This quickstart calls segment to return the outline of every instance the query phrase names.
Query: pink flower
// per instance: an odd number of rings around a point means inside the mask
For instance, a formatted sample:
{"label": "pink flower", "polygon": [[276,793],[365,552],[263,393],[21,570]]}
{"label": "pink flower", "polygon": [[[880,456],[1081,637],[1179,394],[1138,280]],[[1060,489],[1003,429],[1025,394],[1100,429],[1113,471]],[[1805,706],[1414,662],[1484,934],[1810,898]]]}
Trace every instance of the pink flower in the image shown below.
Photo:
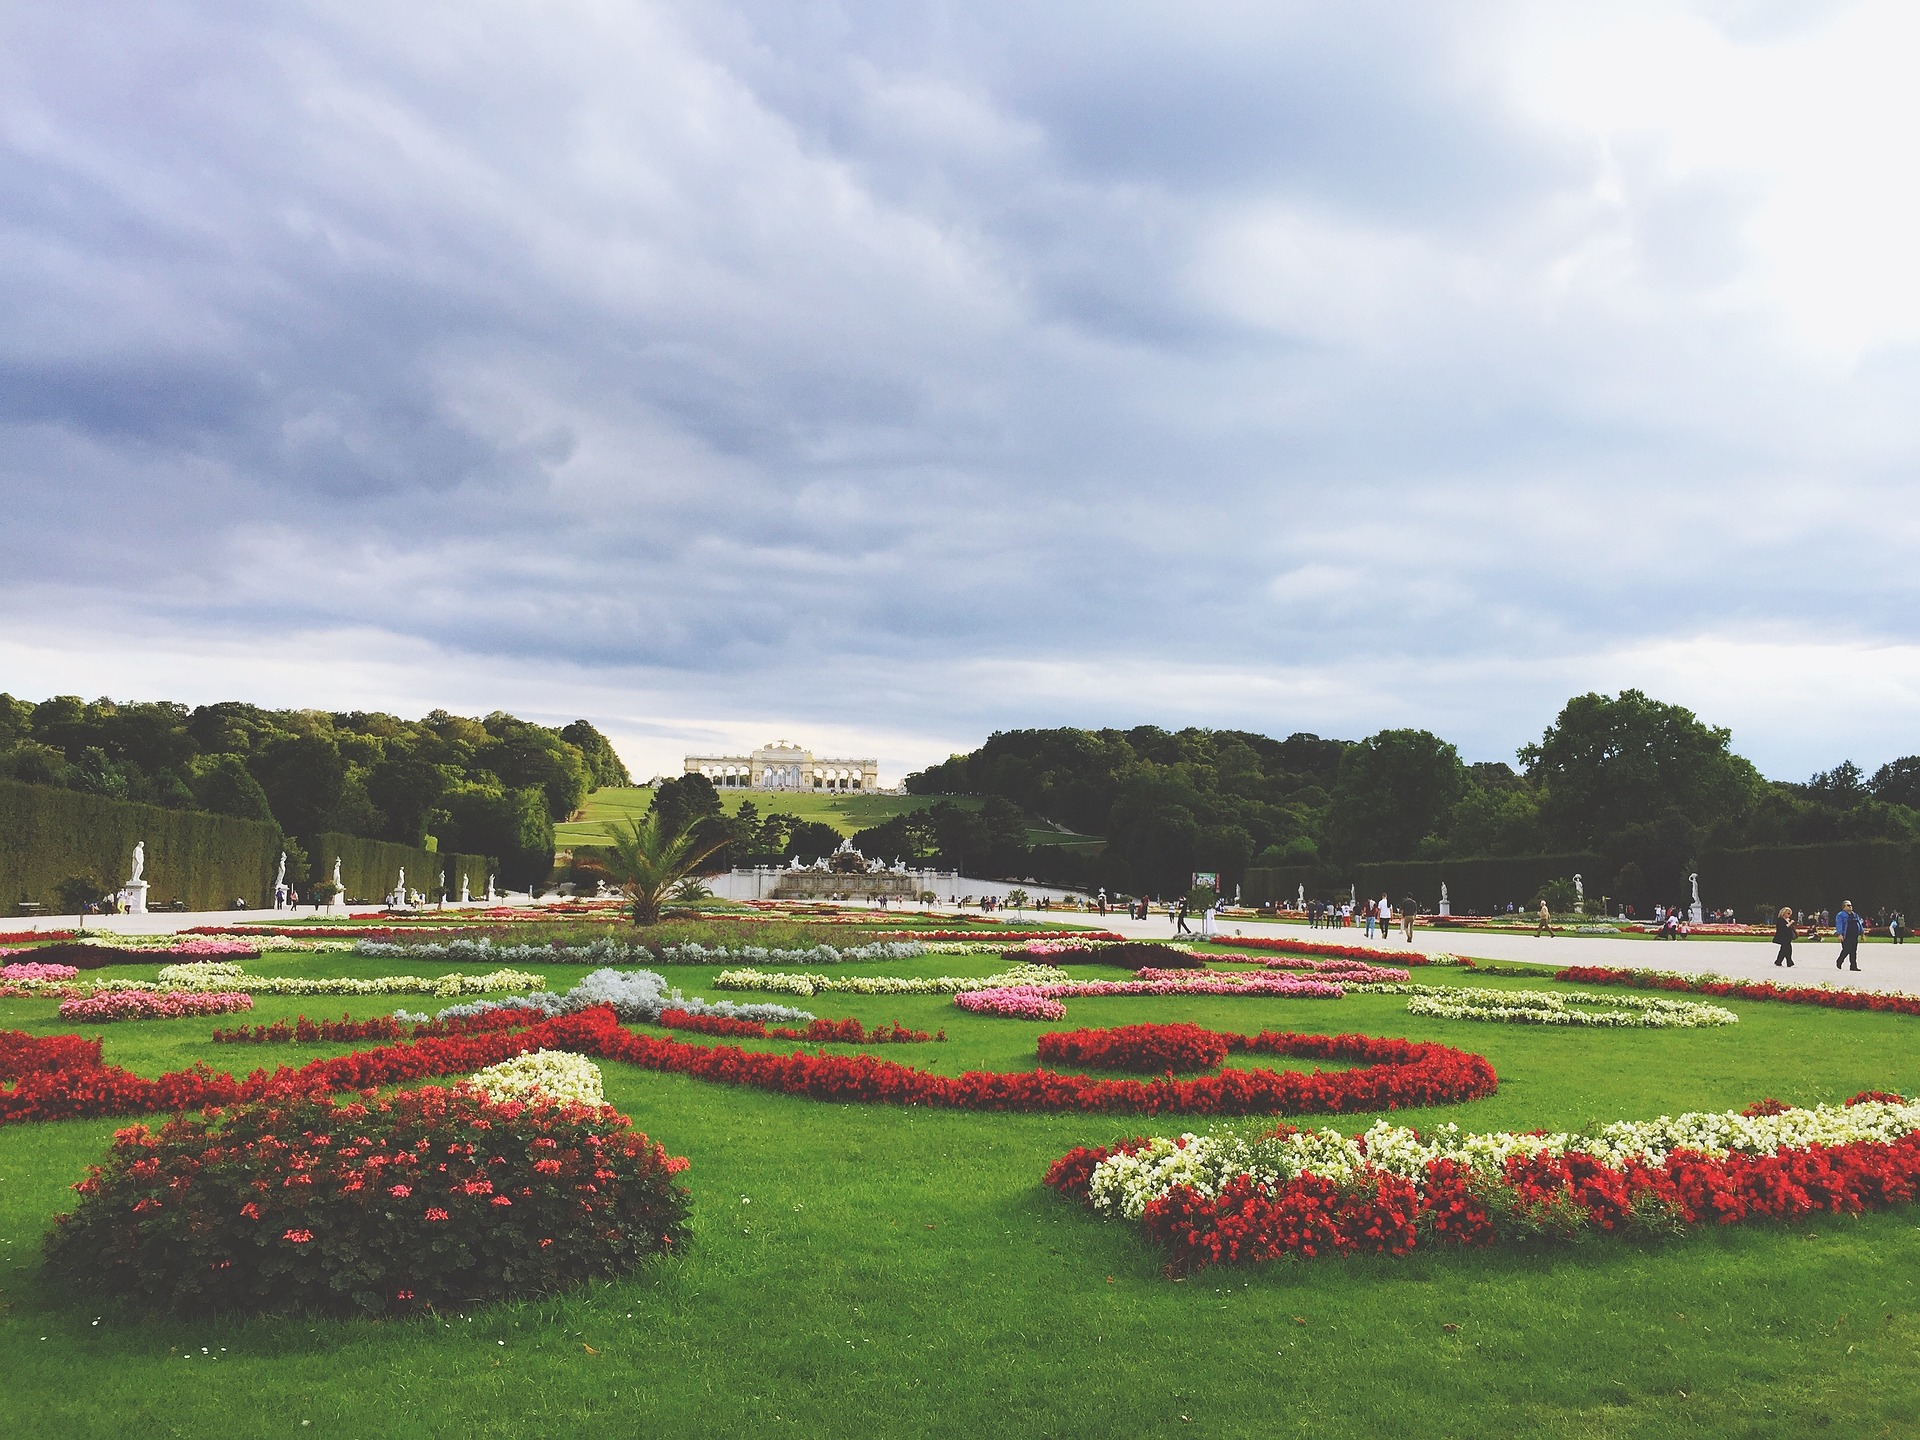
{"label": "pink flower", "polygon": [[388,1193],[395,1198],[407,1198],[411,1193],[411,1188],[404,1184],[396,1184],[390,1188]]}
{"label": "pink flower", "polygon": [[295,1244],[302,1244],[309,1243],[313,1238],[312,1231],[303,1229],[288,1229],[281,1238]]}
{"label": "pink flower", "polygon": [[439,1207],[429,1207],[425,1213],[425,1219],[430,1222],[449,1220],[449,1212]]}

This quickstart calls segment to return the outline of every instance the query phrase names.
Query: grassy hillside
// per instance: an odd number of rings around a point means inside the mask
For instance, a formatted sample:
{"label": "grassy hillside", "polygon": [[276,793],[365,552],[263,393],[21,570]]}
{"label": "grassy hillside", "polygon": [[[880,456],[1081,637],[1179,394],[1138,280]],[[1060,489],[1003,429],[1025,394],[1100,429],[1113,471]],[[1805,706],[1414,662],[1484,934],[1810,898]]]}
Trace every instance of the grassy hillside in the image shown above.
{"label": "grassy hillside", "polygon": [[[846,837],[891,818],[944,800],[967,809],[977,808],[983,803],[979,797],[863,793],[849,794],[722,790],[719,795],[726,813],[735,813],[743,802],[752,801],[763,815],[776,811],[828,824]],[[652,791],[647,787],[597,789],[590,794],[579,817],[556,826],[556,846],[605,844],[603,825],[644,815],[651,803]],[[1028,830],[1028,845],[1098,846],[1100,839],[1035,825]]]}

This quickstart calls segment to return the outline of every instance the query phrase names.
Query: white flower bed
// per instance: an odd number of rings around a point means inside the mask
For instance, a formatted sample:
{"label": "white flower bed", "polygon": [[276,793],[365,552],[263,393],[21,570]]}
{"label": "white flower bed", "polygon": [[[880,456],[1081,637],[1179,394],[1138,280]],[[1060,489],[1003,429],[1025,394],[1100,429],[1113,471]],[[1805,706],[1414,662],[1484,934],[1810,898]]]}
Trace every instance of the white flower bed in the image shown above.
{"label": "white flower bed", "polygon": [[1305,1172],[1336,1180],[1348,1178],[1364,1163],[1411,1180],[1419,1178],[1433,1159],[1453,1159],[1490,1176],[1500,1171],[1509,1156],[1581,1152],[1616,1168],[1633,1159],[1657,1167],[1674,1151],[1687,1150],[1718,1157],[1732,1153],[1769,1154],[1783,1147],[1894,1141],[1920,1128],[1920,1103],[1861,1102],[1851,1106],[1824,1105],[1790,1109],[1775,1115],[1744,1116],[1737,1112],[1691,1112],[1644,1121],[1620,1121],[1592,1132],[1533,1135],[1508,1132],[1469,1133],[1450,1123],[1424,1133],[1380,1121],[1359,1137],[1349,1138],[1329,1128],[1248,1140],[1234,1133],[1157,1138],[1136,1154],[1111,1156],[1094,1167],[1089,1194],[1093,1206],[1137,1220],[1147,1205],[1179,1183],[1211,1198],[1239,1174],[1277,1185]]}
{"label": "white flower bed", "polygon": [[944,994],[1010,985],[1065,982],[1071,978],[1065,970],[1047,965],[1019,964],[991,977],[929,977],[829,976],[820,974],[769,972],[747,969],[722,971],[712,982],[714,989],[753,990],[808,996],[830,992],[875,995]]}
{"label": "white flower bed", "polygon": [[1594,995],[1588,993],[1408,986],[1414,993],[1407,1006],[1407,1013],[1432,1017],[1490,1022],[1617,1028],[1704,1028],[1738,1024],[1737,1014],[1710,1003],[1644,996]]}
{"label": "white flower bed", "polygon": [[480,975],[449,974],[429,977],[404,975],[369,978],[336,977],[252,976],[232,962],[212,961],[163,966],[156,981],[106,978],[53,982],[22,982],[22,988],[55,990],[62,994],[114,991],[166,992],[171,991],[209,992],[242,991],[256,995],[324,996],[345,995],[423,994],[447,998],[504,991],[544,991],[545,977],[507,968]]}
{"label": "white flower bed", "polygon": [[592,1060],[569,1052],[537,1050],[476,1072],[468,1082],[494,1100],[531,1102],[540,1098],[598,1106],[605,1103],[601,1070]]}

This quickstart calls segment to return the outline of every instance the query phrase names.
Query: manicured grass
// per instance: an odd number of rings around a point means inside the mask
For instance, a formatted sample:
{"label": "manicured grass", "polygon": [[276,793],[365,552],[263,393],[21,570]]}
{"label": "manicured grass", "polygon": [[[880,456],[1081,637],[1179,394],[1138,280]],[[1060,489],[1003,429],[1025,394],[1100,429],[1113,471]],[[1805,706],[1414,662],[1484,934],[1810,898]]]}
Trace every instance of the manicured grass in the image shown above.
{"label": "manicured grass", "polygon": [[[1076,1115],[997,1115],[822,1104],[607,1065],[608,1098],[691,1163],[695,1235],[690,1251],[623,1282],[547,1301],[401,1323],[286,1320],[182,1323],[90,1309],[48,1292],[36,1269],[40,1233],[121,1120],[0,1127],[0,1423],[10,1436],[152,1435],[865,1435],[1742,1436],[1911,1434],[1920,1406],[1920,1209],[1517,1254],[1421,1254],[1406,1260],[1290,1264],[1170,1282],[1129,1225],[1101,1223],[1040,1189],[1041,1170],[1069,1146],[1207,1122]],[[1335,1000],[1069,1000],[1067,1027],[1182,1018],[1240,1032],[1267,1027],[1442,1039],[1492,1058],[1503,1084],[1491,1100],[1395,1118],[1490,1128],[1556,1127],[1780,1098],[1833,1101],[1864,1088],[1920,1088],[1920,1021],[1730,1000],[1742,1024],[1708,1031],[1568,1031],[1415,1019],[1394,996]],[[348,1046],[211,1046],[213,1025],[435,1007],[417,996],[358,999],[262,999],[251,1017],[102,1026],[108,1056],[148,1074],[204,1056],[219,1069],[298,1061]],[[1040,1025],[968,1016],[942,998],[823,995],[805,1003],[819,1014],[947,1030],[949,1044],[883,1047],[874,1053],[939,1070],[1031,1068]],[[252,961],[260,971],[364,975],[449,968],[311,954]],[[989,973],[994,956],[938,956],[845,968],[849,974]],[[0,1001],[0,1026],[60,1034],[50,1001]],[[716,967],[674,967],[677,983],[699,992]],[[1423,971],[1420,979],[1537,984]],[[582,972],[551,966],[555,989]]]}
{"label": "manicured grass", "polygon": [[[731,815],[750,800],[762,816],[777,812],[827,824],[845,836],[943,800],[963,808],[978,809],[984,801],[974,796],[930,796],[868,793],[784,792],[726,789],[718,791],[724,811]],[[580,817],[555,826],[557,847],[606,844],[605,824],[644,816],[651,803],[652,790],[646,787],[597,789],[589,795]],[[1028,845],[1058,845],[1070,847],[1097,847],[1105,843],[1098,838],[1032,825],[1027,832]]]}

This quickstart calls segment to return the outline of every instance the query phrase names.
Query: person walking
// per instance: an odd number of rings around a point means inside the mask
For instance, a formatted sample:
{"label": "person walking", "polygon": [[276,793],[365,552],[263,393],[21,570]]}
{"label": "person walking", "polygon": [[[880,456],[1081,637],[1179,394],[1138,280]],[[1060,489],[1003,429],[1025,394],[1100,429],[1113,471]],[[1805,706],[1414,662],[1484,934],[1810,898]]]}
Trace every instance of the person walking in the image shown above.
{"label": "person walking", "polygon": [[1536,938],[1543,934],[1549,937],[1555,935],[1551,922],[1551,911],[1547,900],[1543,895],[1539,902],[1538,911],[1538,920],[1535,933]]}
{"label": "person walking", "polygon": [[1187,903],[1184,899],[1179,902],[1175,918],[1176,934],[1191,934],[1190,928],[1187,923],[1188,909]]}
{"label": "person walking", "polygon": [[1895,910],[1890,917],[1888,926],[1890,937],[1895,945],[1903,944],[1906,936],[1906,928],[1903,914]]}
{"label": "person walking", "polygon": [[1791,907],[1782,907],[1776,918],[1774,941],[1779,948],[1774,965],[1792,968],[1794,964],[1792,956],[1795,935],[1794,914]]}
{"label": "person walking", "polygon": [[1836,970],[1846,966],[1855,972],[1859,971],[1857,949],[1864,927],[1861,917],[1854,911],[1852,901],[1844,901],[1841,909],[1834,917],[1835,932],[1841,946],[1836,962]]}
{"label": "person walking", "polygon": [[1376,916],[1374,904],[1370,900],[1366,905],[1364,911],[1364,937],[1370,940],[1373,935]]}
{"label": "person walking", "polygon": [[1417,906],[1412,896],[1404,896],[1401,905],[1401,916],[1404,942],[1410,944],[1413,938],[1414,922]]}

